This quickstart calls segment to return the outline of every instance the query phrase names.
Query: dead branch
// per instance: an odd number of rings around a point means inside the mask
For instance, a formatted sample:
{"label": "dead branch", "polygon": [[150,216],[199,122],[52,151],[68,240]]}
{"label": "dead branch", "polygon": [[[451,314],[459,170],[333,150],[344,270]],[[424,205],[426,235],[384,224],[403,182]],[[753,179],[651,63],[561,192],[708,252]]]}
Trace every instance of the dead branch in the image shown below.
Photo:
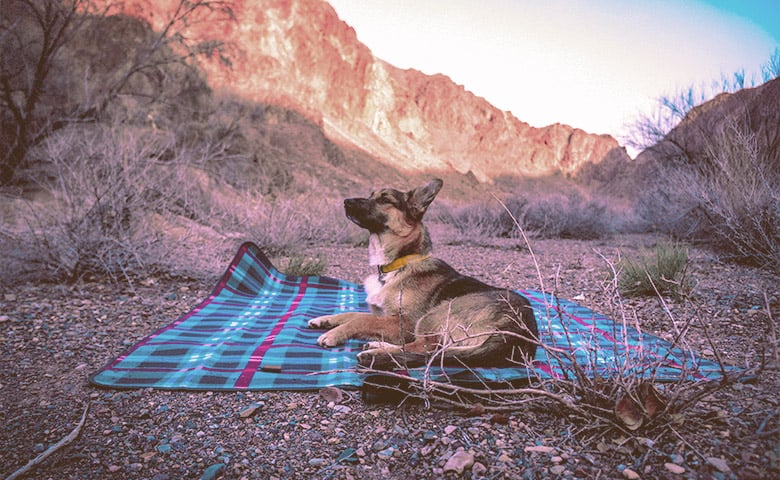
{"label": "dead branch", "polygon": [[66,436],[22,467],[17,470],[5,479],[8,480],[13,480],[27,474],[35,467],[44,461],[50,456],[57,451],[73,442],[78,437],[85,422],[90,405],[87,403],[82,414],[80,421],[72,431]]}

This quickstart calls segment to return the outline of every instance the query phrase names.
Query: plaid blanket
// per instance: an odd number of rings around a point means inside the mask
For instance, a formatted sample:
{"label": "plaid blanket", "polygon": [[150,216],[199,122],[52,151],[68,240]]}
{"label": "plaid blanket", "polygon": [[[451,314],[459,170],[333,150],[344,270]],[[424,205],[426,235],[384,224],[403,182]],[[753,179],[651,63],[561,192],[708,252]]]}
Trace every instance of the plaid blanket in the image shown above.
{"label": "plaid blanket", "polygon": [[[341,347],[326,349],[315,344],[321,331],[307,329],[307,320],[326,314],[351,311],[366,311],[365,293],[361,285],[330,277],[285,275],[276,269],[257,246],[248,242],[242,246],[211,294],[190,312],[141,340],[90,377],[92,384],[115,388],[147,388],[198,390],[312,390],[327,386],[360,387],[365,377],[357,368],[356,355],[362,348],[363,341],[351,340]],[[585,375],[599,375],[605,378],[622,373],[630,373],[660,381],[720,378],[724,371],[717,365],[656,337],[645,334],[574,303],[535,291],[517,290],[533,303],[542,343],[553,348],[539,348],[532,368],[482,368],[473,370],[449,367],[433,373],[433,379],[461,382],[498,382],[573,376],[575,366]],[[413,369],[405,374],[418,378],[423,375],[423,369]]]}

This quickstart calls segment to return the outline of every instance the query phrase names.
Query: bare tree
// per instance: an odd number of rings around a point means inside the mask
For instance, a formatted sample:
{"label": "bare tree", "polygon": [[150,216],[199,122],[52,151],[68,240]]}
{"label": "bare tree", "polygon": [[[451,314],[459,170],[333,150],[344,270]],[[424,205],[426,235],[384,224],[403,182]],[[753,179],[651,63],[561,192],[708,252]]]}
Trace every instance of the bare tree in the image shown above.
{"label": "bare tree", "polygon": [[[680,90],[675,93],[661,96],[657,99],[654,109],[648,113],[640,113],[629,127],[629,133],[622,139],[626,145],[640,151],[650,148],[666,139],[668,133],[683,120],[693,108],[713,98],[721,93],[732,93],[745,88],[754,87],[759,84],[753,76],[748,77],[744,68],[735,71],[729,76],[723,74],[719,80],[713,80],[709,87],[703,86],[698,88],[693,85]],[[766,64],[762,65],[762,80],[766,82],[780,76],[780,49],[776,49]]]}
{"label": "bare tree", "polygon": [[776,48],[773,53],[770,57],[768,61],[762,67],[762,71],[763,81],[767,82],[775,78],[780,77],[780,48]]}
{"label": "bare tree", "polygon": [[[159,87],[164,83],[181,85],[187,82],[171,82],[169,77],[175,69],[192,71],[195,57],[221,51],[222,43],[215,40],[199,40],[183,34],[194,22],[207,18],[211,21],[233,19],[229,3],[222,1],[199,1],[179,0],[170,16],[157,33],[146,24],[113,14],[116,9],[114,3],[89,0],[0,0],[0,113],[0,184],[10,181],[16,172],[25,166],[30,148],[38,144],[53,131],[75,122],[94,121],[121,97],[134,97],[150,103],[165,101],[164,96],[171,92]],[[134,22],[141,25],[138,32],[125,38],[115,39],[108,38],[117,22]],[[104,62],[98,63],[87,60],[102,48],[101,42],[126,42],[118,46],[122,52],[102,50]],[[93,51],[78,52],[91,44]]]}

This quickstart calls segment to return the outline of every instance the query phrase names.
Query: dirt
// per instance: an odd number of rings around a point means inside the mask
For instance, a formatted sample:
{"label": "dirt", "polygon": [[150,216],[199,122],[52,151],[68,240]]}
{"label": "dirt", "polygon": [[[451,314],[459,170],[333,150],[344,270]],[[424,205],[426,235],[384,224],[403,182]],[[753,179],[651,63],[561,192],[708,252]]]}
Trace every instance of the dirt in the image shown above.
{"label": "dirt", "polygon": [[[653,244],[653,237],[621,236],[602,241],[537,240],[532,243],[534,255],[514,242],[501,245],[442,245],[435,253],[462,271],[496,285],[549,290],[604,313],[636,319],[644,331],[669,339],[675,326],[694,318],[687,340],[706,357],[745,367],[761,367],[755,380],[719,388],[662,428],[649,432],[594,426],[550,402],[536,401],[509,413],[467,412],[410,402],[400,404],[366,404],[358,391],[344,391],[340,400],[314,392],[189,393],[149,390],[103,390],[88,385],[87,377],[148,333],[178,318],[199,303],[211,290],[221,272],[200,280],[161,277],[137,279],[133,287],[87,280],[74,285],[24,284],[2,291],[0,303],[0,476],[8,476],[74,430],[87,403],[90,407],[79,437],[34,468],[28,477],[38,479],[331,478],[777,478],[780,474],[780,381],[775,332],[780,318],[780,281],[777,276],[749,267],[720,262],[710,251],[693,247],[689,272],[696,284],[689,299],[632,298],[619,300],[607,289],[609,264],[618,254],[636,255],[639,244]],[[358,281],[368,273],[363,249],[331,246],[311,249],[328,259],[328,275]]]}

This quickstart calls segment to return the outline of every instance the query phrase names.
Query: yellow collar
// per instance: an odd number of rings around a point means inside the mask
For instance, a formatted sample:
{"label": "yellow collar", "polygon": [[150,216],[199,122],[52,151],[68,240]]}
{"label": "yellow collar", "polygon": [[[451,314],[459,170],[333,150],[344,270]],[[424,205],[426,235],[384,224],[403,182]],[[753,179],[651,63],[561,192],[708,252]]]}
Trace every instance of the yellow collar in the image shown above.
{"label": "yellow collar", "polygon": [[424,255],[420,254],[411,254],[399,258],[387,264],[379,266],[379,271],[383,274],[389,273],[400,269],[410,263],[414,263],[422,261],[426,259],[431,255],[427,254]]}

